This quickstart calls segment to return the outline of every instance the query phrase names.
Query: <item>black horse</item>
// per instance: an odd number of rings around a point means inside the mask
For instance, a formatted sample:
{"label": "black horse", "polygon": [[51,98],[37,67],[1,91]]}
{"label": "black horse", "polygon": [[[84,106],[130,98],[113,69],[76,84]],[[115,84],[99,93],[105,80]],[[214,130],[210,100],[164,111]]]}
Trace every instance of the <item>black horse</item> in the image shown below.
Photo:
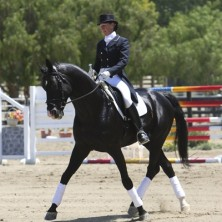
{"label": "black horse", "polygon": [[[187,127],[183,112],[176,98],[170,94],[164,94],[156,92],[147,92],[147,90],[140,90],[139,92],[145,102],[148,112],[141,119],[145,131],[150,134],[150,142],[144,146],[150,151],[149,163],[145,177],[137,191],[135,188],[128,174],[124,156],[120,148],[136,142],[136,129],[130,120],[125,121],[117,111],[116,108],[98,84],[88,76],[87,72],[72,64],[61,63],[53,65],[49,60],[46,60],[46,65],[40,69],[43,74],[42,81],[42,86],[46,92],[47,98],[47,106],[48,116],[57,119],[62,118],[63,114],[63,110],[69,97],[74,105],[76,115],[74,121],[73,132],[75,136],[75,145],[67,168],[63,174],[54,196],[51,207],[49,208],[45,217],[46,220],[52,220],[56,218],[57,214],[56,208],[61,203],[65,188],[73,174],[74,174],[91,151],[94,150],[101,152],[107,152],[114,160],[119,170],[124,188],[126,189],[132,201],[128,213],[132,216],[138,215],[140,220],[147,220],[148,214],[143,208],[142,198],[149,183],[159,171],[161,166],[166,175],[171,179],[176,178],[175,173],[170,163],[162,151],[162,147],[173,123],[174,117],[176,121],[176,131],[178,148],[180,157],[183,163],[187,164],[188,153],[187,150]],[[181,208],[182,210],[188,207],[183,195],[177,194],[178,187],[173,189],[180,200],[181,198]],[[178,179],[175,186],[180,186]]]}

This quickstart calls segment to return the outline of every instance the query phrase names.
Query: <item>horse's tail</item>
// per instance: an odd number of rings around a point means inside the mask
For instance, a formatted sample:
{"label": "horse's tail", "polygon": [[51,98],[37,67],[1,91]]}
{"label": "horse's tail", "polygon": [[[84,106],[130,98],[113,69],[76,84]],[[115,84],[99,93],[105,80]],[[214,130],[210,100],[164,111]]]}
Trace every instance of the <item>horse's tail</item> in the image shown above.
{"label": "horse's tail", "polygon": [[186,121],[184,117],[184,113],[177,99],[174,95],[170,94],[165,94],[166,97],[174,107],[175,113],[174,117],[176,121],[176,129],[175,142],[178,146],[179,155],[183,164],[188,165],[188,132],[187,125]]}

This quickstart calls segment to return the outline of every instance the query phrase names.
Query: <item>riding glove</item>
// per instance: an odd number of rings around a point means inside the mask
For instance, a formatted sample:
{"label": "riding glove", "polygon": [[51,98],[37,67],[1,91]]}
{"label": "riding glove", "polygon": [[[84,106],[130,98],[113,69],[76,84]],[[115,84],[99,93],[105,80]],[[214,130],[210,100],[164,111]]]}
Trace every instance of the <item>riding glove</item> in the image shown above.
{"label": "riding glove", "polygon": [[102,78],[105,80],[110,77],[110,72],[109,71],[105,71],[101,73]]}

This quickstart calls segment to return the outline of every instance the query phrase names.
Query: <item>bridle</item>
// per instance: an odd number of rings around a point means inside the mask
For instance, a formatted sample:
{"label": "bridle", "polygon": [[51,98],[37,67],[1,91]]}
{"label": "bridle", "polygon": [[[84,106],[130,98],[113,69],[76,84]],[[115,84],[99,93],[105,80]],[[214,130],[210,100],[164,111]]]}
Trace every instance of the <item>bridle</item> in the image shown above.
{"label": "bridle", "polygon": [[100,86],[100,84],[97,84],[97,85],[94,89],[87,93],[77,98],[71,99],[70,101],[66,102],[66,99],[64,95],[64,91],[62,86],[64,81],[68,81],[60,74],[62,73],[60,73],[56,70],[55,74],[53,74],[58,82],[58,86],[59,90],[61,93],[61,98],[57,99],[46,100],[46,104],[48,105],[50,104],[54,107],[56,107],[56,104],[53,102],[60,101],[60,108],[64,109],[63,108],[67,105],[66,104],[72,103],[70,102],[75,102],[83,99],[95,92]]}
{"label": "bridle", "polygon": [[92,92],[93,94],[95,90],[96,91],[100,85],[98,83],[97,86],[92,90],[84,95],[80,96],[80,97],[73,99],[68,102],[66,102],[66,104],[77,101],[83,99],[88,96],[92,94]]}
{"label": "bridle", "polygon": [[46,104],[48,105],[52,105],[53,107],[57,107],[56,103],[53,102],[60,101],[60,108],[64,109],[62,108],[64,108],[66,104],[65,100],[66,101],[64,94],[64,91],[62,86],[62,82],[65,81],[66,81],[62,75],[60,73],[56,72],[57,73],[53,74],[58,82],[58,88],[61,93],[61,98],[57,99],[54,99],[46,100]]}

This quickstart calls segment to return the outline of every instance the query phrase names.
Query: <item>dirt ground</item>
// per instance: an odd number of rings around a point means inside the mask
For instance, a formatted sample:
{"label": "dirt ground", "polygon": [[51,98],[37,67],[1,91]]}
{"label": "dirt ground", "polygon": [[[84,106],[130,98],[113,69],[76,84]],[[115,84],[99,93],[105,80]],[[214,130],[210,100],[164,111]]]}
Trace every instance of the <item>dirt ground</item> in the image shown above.
{"label": "dirt ground", "polygon": [[[191,212],[187,214],[180,213],[179,203],[174,194],[168,179],[162,171],[155,177],[144,199],[144,207],[150,214],[151,221],[164,222],[222,222],[222,163],[207,163],[205,164],[194,164],[188,169],[184,168],[181,164],[173,164],[174,169],[186,193],[187,200],[191,206]],[[39,222],[44,221],[45,213],[49,207],[54,193],[61,176],[67,165],[70,156],[51,157],[39,157],[40,163],[33,165],[27,165],[21,164],[19,160],[9,160],[6,165],[0,165],[0,221],[7,222]],[[129,197],[121,184],[119,173],[115,164],[83,164],[71,180],[67,187],[62,203],[58,209],[58,218],[54,221],[61,222],[120,222],[133,221],[127,216],[127,211],[130,201]],[[127,164],[129,174],[136,188],[146,173],[146,164]],[[214,157],[222,154],[222,149],[218,149],[207,151],[190,151],[191,157]],[[101,157],[99,153],[91,153],[92,157]],[[175,153],[166,153],[168,157],[175,157]],[[130,156],[129,151],[124,150],[125,154]],[[142,155],[147,156],[146,152]],[[60,143],[56,146],[62,146]]]}

